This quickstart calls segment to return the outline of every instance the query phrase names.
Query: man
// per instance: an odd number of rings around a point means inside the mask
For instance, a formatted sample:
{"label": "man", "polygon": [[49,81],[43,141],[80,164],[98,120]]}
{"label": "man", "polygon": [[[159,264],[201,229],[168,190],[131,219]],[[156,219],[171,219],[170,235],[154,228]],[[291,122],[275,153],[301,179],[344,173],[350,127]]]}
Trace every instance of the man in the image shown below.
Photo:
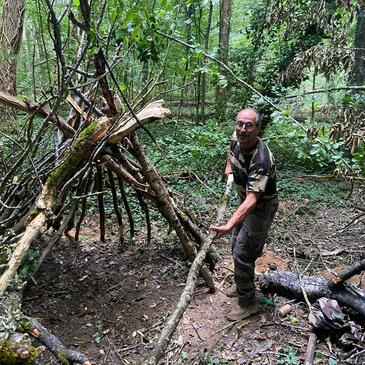
{"label": "man", "polygon": [[239,203],[236,211],[226,224],[219,226],[211,226],[212,230],[217,232],[216,239],[232,231],[232,251],[234,262],[234,278],[236,286],[236,291],[231,292],[230,296],[238,296],[238,307],[227,315],[227,319],[233,321],[244,319],[258,312],[259,308],[256,302],[254,281],[255,261],[262,253],[265,241],[267,237],[270,225],[276,212],[278,205],[276,183],[276,172],[273,157],[268,147],[258,136],[260,129],[260,115],[253,109],[248,108],[240,111],[236,118],[235,133],[231,141],[229,151],[229,159],[227,163],[226,174],[232,173],[238,191]]}

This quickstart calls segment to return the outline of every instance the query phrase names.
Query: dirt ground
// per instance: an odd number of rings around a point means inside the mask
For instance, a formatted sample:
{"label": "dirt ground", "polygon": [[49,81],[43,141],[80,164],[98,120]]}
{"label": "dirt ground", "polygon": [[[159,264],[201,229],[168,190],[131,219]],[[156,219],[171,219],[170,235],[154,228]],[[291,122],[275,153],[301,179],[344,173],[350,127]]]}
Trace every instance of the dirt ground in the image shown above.
{"label": "dirt ground", "polygon": [[[168,233],[154,226],[152,243],[145,244],[145,234],[142,230],[133,242],[128,242],[121,253],[117,239],[117,230],[109,228],[106,243],[99,242],[98,217],[89,217],[83,228],[79,244],[63,237],[45,261],[33,283],[26,290],[23,307],[25,313],[37,318],[46,327],[59,337],[66,346],[87,354],[95,364],[141,364],[144,357],[149,354],[169,314],[178,300],[185,283],[188,267],[172,234],[169,244],[163,243],[162,237]],[[224,293],[231,284],[233,276],[229,237],[214,244],[220,257],[213,275],[217,289],[216,294],[210,294],[200,280],[195,295],[177,329],[163,363],[170,364],[303,364],[310,331],[307,318],[309,309],[306,304],[275,295],[265,296],[261,302],[261,312],[249,319],[236,323],[227,322],[225,316],[234,305],[235,300],[227,297]],[[361,212],[354,207],[360,202],[358,198],[348,202],[348,207],[318,206],[314,212],[301,204],[286,200],[282,201],[263,255],[256,264],[257,278],[274,264],[279,270],[288,270],[310,275],[329,277],[329,268],[339,271],[364,259],[365,237],[364,218],[352,221]],[[341,348],[333,339],[322,338],[317,345],[315,364],[365,364],[365,356],[359,353],[363,347]],[[282,318],[278,313],[278,309],[289,303],[292,307],[291,312]],[[57,364],[56,360],[46,350],[42,356],[51,364]],[[352,280],[355,286],[362,284],[360,276]]]}

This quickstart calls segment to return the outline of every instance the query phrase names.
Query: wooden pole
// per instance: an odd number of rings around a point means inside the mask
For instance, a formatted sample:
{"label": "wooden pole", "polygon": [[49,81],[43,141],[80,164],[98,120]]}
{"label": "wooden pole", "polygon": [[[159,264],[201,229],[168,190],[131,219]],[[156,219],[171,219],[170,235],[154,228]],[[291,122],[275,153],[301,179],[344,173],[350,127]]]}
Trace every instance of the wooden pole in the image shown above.
{"label": "wooden pole", "polygon": [[[216,235],[216,232],[210,232],[207,237],[204,237],[200,251],[193,262],[188,274],[188,275],[184,289],[174,310],[164,327],[159,339],[150,357],[145,360],[144,365],[148,365],[157,364],[164,354],[175,330],[193,296],[196,286],[199,272],[205,257]],[[223,220],[224,214],[229,198],[233,182],[230,178],[227,182],[226,189],[222,200],[222,204],[218,210],[216,222],[219,223]]]}

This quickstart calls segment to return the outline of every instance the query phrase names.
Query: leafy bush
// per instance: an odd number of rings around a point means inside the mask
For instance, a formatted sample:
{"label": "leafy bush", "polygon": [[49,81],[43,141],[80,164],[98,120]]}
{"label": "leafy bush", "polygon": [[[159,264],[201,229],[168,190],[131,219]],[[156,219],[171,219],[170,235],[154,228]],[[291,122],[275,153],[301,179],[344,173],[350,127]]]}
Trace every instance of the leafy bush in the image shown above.
{"label": "leafy bush", "polygon": [[[279,112],[272,113],[272,122],[267,129],[267,136],[268,142],[275,156],[279,166],[287,167],[288,165],[305,167],[308,171],[333,171],[337,168],[341,169],[344,167],[349,168],[357,172],[361,171],[360,165],[355,157],[351,158],[350,152],[345,149],[343,141],[333,141],[328,138],[329,124],[321,124],[311,121],[302,122],[303,129],[312,129],[317,131],[317,136],[309,138],[304,130],[286,118],[284,114]],[[363,158],[359,155],[357,155],[360,161]]]}
{"label": "leafy bush", "polygon": [[317,180],[307,180],[301,181],[299,177],[294,180],[295,175],[291,174],[287,180],[284,176],[279,176],[278,185],[279,194],[282,199],[294,200],[304,205],[307,209],[314,208],[317,204],[328,205],[335,205],[337,206],[342,203],[346,195],[345,191],[349,188],[345,184],[341,184],[338,180],[334,185],[333,180],[329,181]]}
{"label": "leafy bush", "polygon": [[19,269],[18,270],[18,275],[22,280],[26,280],[28,276],[35,268],[35,266],[37,262],[37,260],[40,256],[40,251],[36,249],[36,250],[31,249],[30,251],[29,249]]}
{"label": "leafy bush", "polygon": [[209,120],[203,125],[193,125],[190,123],[178,122],[178,125],[172,124],[158,128],[157,148],[147,151],[154,164],[158,166],[160,172],[170,174],[180,172],[193,172],[205,175],[209,177],[217,177],[222,175],[226,160],[226,153],[229,141],[229,137],[232,130],[228,130],[221,124],[214,120]]}

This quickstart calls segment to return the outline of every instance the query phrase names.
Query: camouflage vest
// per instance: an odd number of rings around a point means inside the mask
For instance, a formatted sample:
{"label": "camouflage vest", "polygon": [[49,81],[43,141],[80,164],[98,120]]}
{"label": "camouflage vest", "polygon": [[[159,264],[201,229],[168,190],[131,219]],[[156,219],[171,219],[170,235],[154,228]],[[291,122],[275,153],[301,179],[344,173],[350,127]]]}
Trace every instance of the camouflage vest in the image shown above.
{"label": "camouflage vest", "polygon": [[229,153],[231,167],[239,195],[245,199],[246,191],[261,192],[260,199],[269,199],[275,197],[277,194],[276,179],[276,170],[273,155],[265,143],[259,138],[257,144],[252,151],[245,153],[241,152],[235,133],[231,139]]}

